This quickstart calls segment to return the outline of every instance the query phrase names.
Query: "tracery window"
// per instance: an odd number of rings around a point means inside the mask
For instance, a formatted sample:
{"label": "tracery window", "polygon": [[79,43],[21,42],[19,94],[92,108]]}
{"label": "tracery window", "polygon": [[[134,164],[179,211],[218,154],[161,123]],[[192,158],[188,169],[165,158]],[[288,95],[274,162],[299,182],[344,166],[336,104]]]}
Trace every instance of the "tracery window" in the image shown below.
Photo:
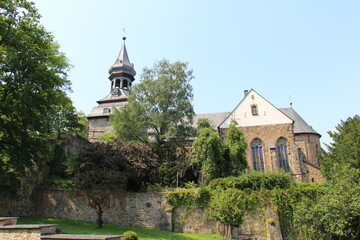
{"label": "tracery window", "polygon": [[288,157],[288,152],[286,142],[287,144],[286,139],[282,138],[279,138],[277,142],[277,154],[280,168],[283,168],[286,172],[290,172],[290,169]]}
{"label": "tracery window", "polygon": [[254,139],[251,144],[252,152],[252,157],[254,170],[259,171],[264,171],[264,159],[263,154],[262,141],[259,139]]}

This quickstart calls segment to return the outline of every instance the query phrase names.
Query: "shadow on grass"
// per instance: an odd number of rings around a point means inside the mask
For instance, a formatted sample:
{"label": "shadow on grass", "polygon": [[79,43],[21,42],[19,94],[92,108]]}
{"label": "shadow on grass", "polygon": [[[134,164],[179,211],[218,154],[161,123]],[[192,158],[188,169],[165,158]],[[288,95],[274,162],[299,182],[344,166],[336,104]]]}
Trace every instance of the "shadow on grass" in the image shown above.
{"label": "shadow on grass", "polygon": [[222,238],[218,236],[214,235],[192,234],[178,233],[172,232],[162,231],[158,229],[150,228],[130,227],[111,224],[105,224],[102,229],[97,229],[95,223],[89,222],[68,220],[62,219],[58,219],[39,217],[23,217],[18,220],[18,224],[57,224],[58,231],[62,233],[72,234],[101,235],[120,235],[127,231],[133,231],[137,233],[140,240],[144,239],[145,240],[205,240],[221,240]]}

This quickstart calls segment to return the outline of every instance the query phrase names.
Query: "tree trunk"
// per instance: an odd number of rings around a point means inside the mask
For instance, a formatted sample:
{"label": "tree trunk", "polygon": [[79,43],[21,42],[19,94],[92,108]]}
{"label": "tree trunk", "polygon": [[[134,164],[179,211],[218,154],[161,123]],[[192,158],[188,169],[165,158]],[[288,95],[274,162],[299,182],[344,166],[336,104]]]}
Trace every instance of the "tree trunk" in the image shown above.
{"label": "tree trunk", "polygon": [[98,216],[97,221],[97,228],[100,229],[103,227],[102,212],[103,214],[101,206],[99,203],[97,206],[97,218]]}

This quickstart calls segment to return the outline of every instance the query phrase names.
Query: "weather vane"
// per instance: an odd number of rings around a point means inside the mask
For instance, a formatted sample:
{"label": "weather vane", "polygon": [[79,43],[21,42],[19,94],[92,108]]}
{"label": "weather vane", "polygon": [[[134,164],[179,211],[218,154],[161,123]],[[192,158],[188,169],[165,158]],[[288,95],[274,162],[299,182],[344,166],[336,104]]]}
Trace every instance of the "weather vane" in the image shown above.
{"label": "weather vane", "polygon": [[125,34],[126,36],[126,30],[127,29],[123,28],[124,35],[123,38],[124,42],[126,39]]}

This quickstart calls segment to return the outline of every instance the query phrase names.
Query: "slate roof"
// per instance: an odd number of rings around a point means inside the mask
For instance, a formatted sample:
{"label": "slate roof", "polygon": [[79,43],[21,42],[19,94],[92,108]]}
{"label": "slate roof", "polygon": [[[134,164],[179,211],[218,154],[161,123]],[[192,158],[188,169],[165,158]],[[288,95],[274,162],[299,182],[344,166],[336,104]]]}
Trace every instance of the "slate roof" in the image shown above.
{"label": "slate roof", "polygon": [[[113,109],[114,107],[117,109],[119,109],[126,105],[128,103],[127,101],[123,101],[124,102],[122,102],[102,103],[92,109],[90,114],[87,115],[88,118],[105,117],[110,115]],[[107,108],[109,108],[111,111],[111,112],[107,113],[104,113],[104,109]]]}
{"label": "slate roof", "polygon": [[113,91],[118,91],[118,93],[116,94],[109,93],[107,96],[98,101],[97,102],[97,103],[108,102],[110,101],[113,102],[125,100],[127,100],[127,99],[129,95],[130,94],[128,90],[124,90],[119,88],[120,89],[113,89]]}
{"label": "slate roof", "polygon": [[211,125],[216,131],[217,129],[217,127],[228,117],[231,112],[221,112],[217,113],[213,113],[197,114],[194,116],[194,120],[193,127],[197,128],[197,121],[201,118],[205,118],[209,119],[212,123]]}
{"label": "slate roof", "polygon": [[133,76],[137,75],[136,74],[136,72],[134,68],[134,64],[130,63],[125,44],[125,38],[123,38],[124,40],[124,42],[119,54],[115,62],[111,67],[109,70],[109,74],[111,74],[115,72],[125,72]]}
{"label": "slate roof", "polygon": [[279,110],[294,121],[294,134],[307,133],[312,133],[317,134],[320,136],[322,136],[318,133],[309,125],[303,119],[293,108],[279,108]]}

